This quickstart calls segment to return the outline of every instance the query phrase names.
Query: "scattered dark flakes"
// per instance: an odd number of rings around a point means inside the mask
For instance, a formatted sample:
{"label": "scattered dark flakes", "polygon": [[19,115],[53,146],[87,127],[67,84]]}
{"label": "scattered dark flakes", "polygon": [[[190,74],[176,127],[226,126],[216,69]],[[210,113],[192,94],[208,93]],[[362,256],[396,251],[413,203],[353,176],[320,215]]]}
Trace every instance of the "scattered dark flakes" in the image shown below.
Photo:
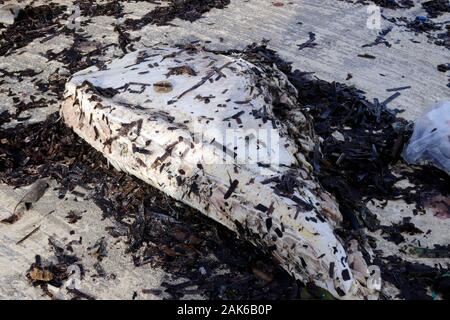
{"label": "scattered dark flakes", "polygon": [[401,86],[403,87],[398,87],[386,89],[387,92],[392,92],[406,90],[411,88],[411,86]]}
{"label": "scattered dark flakes", "polygon": [[27,6],[21,11],[13,24],[7,27],[0,39],[0,56],[8,55],[17,50],[24,47],[35,39],[41,37],[45,34],[53,34],[57,32],[57,29],[61,27],[58,21],[67,8],[66,6],[60,6],[52,3],[47,5],[33,6]]}
{"label": "scattered dark flakes", "polygon": [[435,244],[433,248],[428,248],[416,247],[411,249],[410,252],[413,254],[423,258],[450,258],[450,245],[441,245]]}
{"label": "scattered dark flakes", "polygon": [[4,124],[10,122],[12,117],[12,116],[8,110],[7,110],[0,112],[0,127]]}
{"label": "scattered dark flakes", "polygon": [[173,75],[183,75],[196,76],[197,74],[192,68],[186,65],[181,66],[173,67],[169,68],[169,71],[166,75],[167,78]]}
{"label": "scattered dark flakes", "polygon": [[[382,7],[392,9],[406,9],[414,7],[414,1],[412,0],[368,0],[375,4]],[[367,1],[365,0],[356,0],[355,3],[364,3]],[[346,1],[348,2],[350,0],[338,0],[341,1]]]}
{"label": "scattered dark flakes", "polygon": [[108,256],[107,247],[107,243],[104,237],[102,237],[91,247],[88,248],[89,252],[90,250],[90,255],[95,258],[99,261],[102,261],[103,258]]}
{"label": "scattered dark flakes", "polygon": [[82,86],[87,86],[88,88],[88,93],[89,91],[91,92],[98,95],[99,96],[103,96],[109,98],[110,98],[114,97],[117,93],[118,95],[119,91],[118,89],[110,88],[104,88],[93,85],[92,83],[86,80],[82,83]]}
{"label": "scattered dark flakes", "polygon": [[372,2],[382,7],[392,9],[408,9],[414,7],[414,1],[410,0],[369,0]]}
{"label": "scattered dark flakes", "polygon": [[140,291],[144,294],[150,294],[154,295],[159,296],[162,294],[162,290],[160,289],[143,289]]}
{"label": "scattered dark flakes", "polygon": [[283,235],[282,231],[278,228],[275,228],[274,231],[276,233],[279,238],[281,238]]}
{"label": "scattered dark flakes", "polygon": [[82,217],[82,213],[77,211],[71,210],[70,210],[66,216],[66,221],[67,219],[68,223],[73,224],[77,223]]}
{"label": "scattered dark flakes", "polygon": [[224,9],[230,2],[230,0],[211,0],[207,1],[201,0],[171,0],[167,6],[159,6],[139,19],[127,19],[124,24],[134,30],[137,30],[149,24],[154,24],[159,26],[166,25],[170,25],[172,20],[176,18],[192,22],[202,17],[202,15],[214,8],[219,9]]}
{"label": "scattered dark flakes", "polygon": [[81,273],[80,276],[84,277],[84,269],[79,258],[69,253],[66,246],[62,244],[58,241],[52,238],[49,238],[49,243],[54,255],[54,259],[44,261],[38,254],[35,258],[35,262],[30,267],[26,275],[33,286],[39,286],[48,296],[53,297],[52,293],[48,290],[47,286],[51,285],[58,288],[61,288],[70,275],[68,269],[69,267],[74,265],[78,267]]}
{"label": "scattered dark flakes", "polygon": [[359,54],[358,57],[363,58],[371,59],[375,59],[376,57],[372,55],[368,54]]}
{"label": "scattered dark flakes", "polygon": [[135,51],[133,44],[134,42],[139,40],[139,36],[138,38],[131,39],[129,32],[125,31],[125,29],[120,25],[115,25],[114,29],[118,34],[118,42],[119,46],[124,54],[125,54],[131,51]]}
{"label": "scattered dark flakes", "polygon": [[393,242],[397,245],[405,241],[405,237],[401,234],[404,233],[411,235],[421,234],[424,232],[417,228],[411,221],[411,217],[405,217],[402,222],[393,224],[390,226],[380,226],[382,233],[388,235],[384,238],[387,240]]}
{"label": "scattered dark flakes", "polygon": [[450,70],[450,63],[445,63],[447,64],[440,64],[437,66],[437,70],[441,72],[446,72]]}
{"label": "scattered dark flakes", "polygon": [[80,9],[82,17],[110,16],[114,16],[115,18],[119,18],[123,17],[123,6],[119,0],[113,0],[108,2],[100,3],[96,3],[95,1],[87,0],[76,0],[73,5],[78,5]]}
{"label": "scattered dark flakes", "polygon": [[236,189],[239,183],[239,181],[237,180],[233,180],[232,182],[231,180],[230,186],[226,193],[225,192],[224,198],[225,200],[229,198]]}
{"label": "scattered dark flakes", "polygon": [[399,289],[400,291],[398,298],[409,300],[431,300],[434,298],[428,293],[428,288],[432,288],[445,297],[449,298],[449,288],[448,283],[445,282],[449,275],[450,274],[448,269],[442,269],[439,267],[432,267],[419,263],[414,263],[403,260],[397,256],[387,256],[389,257],[376,258],[375,263],[380,266],[382,279],[391,283]]}
{"label": "scattered dark flakes", "polygon": [[98,277],[105,278],[107,275],[107,273],[99,261],[96,261],[93,266],[96,272]]}
{"label": "scattered dark flakes", "polygon": [[450,12],[450,4],[449,0],[430,0],[432,1],[427,1],[422,3],[422,6],[425,10],[430,18],[435,18],[447,12],[447,13]]}
{"label": "scattered dark flakes", "polygon": [[15,119],[18,119],[21,114],[25,111],[32,109],[41,108],[45,108],[52,104],[56,103],[56,101],[49,101],[43,98],[38,99],[40,100],[33,100],[29,102],[25,103],[25,102],[21,100],[21,101],[13,106],[16,108],[16,112],[14,116]]}
{"label": "scattered dark flakes", "polygon": [[391,47],[391,45],[385,38],[385,36],[389,34],[392,31],[393,27],[391,26],[380,31],[376,39],[372,42],[368,44],[363,45],[362,47],[371,47],[383,44],[387,47]]}
{"label": "scattered dark flakes", "polygon": [[301,50],[307,48],[313,48],[317,46],[318,44],[314,41],[316,40],[316,36],[315,33],[311,32],[309,32],[309,38],[306,42],[297,45],[299,50]]}
{"label": "scattered dark flakes", "polygon": [[300,183],[296,176],[293,172],[287,172],[281,176],[281,178],[277,184],[276,185],[276,189],[284,194],[288,195],[292,195],[294,192],[296,188],[300,187]]}
{"label": "scattered dark flakes", "polygon": [[346,281],[350,279],[350,273],[348,269],[344,269],[342,272],[342,277],[344,281]]}

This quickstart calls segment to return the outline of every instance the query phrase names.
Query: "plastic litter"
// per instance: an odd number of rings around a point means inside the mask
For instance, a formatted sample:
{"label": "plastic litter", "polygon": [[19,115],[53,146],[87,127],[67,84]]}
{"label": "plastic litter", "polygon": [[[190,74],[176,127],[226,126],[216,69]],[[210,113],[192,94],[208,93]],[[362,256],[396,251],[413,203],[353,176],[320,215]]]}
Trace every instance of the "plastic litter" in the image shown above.
{"label": "plastic litter", "polygon": [[409,164],[430,164],[450,174],[450,101],[444,101],[435,105],[420,118],[416,121],[413,134],[403,153],[403,157]]}

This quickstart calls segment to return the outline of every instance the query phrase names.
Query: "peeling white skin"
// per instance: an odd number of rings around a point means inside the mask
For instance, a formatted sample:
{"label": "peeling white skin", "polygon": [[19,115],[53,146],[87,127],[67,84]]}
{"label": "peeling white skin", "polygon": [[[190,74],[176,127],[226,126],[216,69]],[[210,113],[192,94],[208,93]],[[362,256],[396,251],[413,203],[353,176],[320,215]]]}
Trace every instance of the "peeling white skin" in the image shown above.
{"label": "peeling white skin", "polygon": [[[322,190],[309,174],[309,163],[296,161],[301,151],[287,134],[287,126],[273,116],[274,89],[281,97],[277,98],[290,107],[295,99],[295,90],[280,71],[268,76],[255,66],[237,57],[224,56],[198,50],[184,50],[162,46],[128,54],[107,64],[100,70],[94,66],[74,75],[68,83],[61,114],[68,125],[91,145],[105,155],[114,167],[137,177],[177,199],[191,206],[273,254],[284,268],[302,281],[312,281],[338,298],[365,298],[368,290],[356,280],[347,262],[347,254],[331,228],[341,221],[341,216],[332,198]],[[271,129],[275,125],[279,134],[279,163],[271,163],[270,167],[257,165],[256,161],[245,163],[246,157],[244,148],[234,149],[232,144],[227,145],[228,150],[236,153],[237,164],[223,161],[222,146],[217,144],[229,129]],[[289,172],[300,183],[292,194],[280,193],[273,179]],[[276,147],[262,137],[248,139],[248,150],[259,150],[263,155],[261,162],[267,164],[267,154]],[[197,74],[167,75],[172,67],[189,65]],[[120,91],[111,98],[93,90],[86,81],[98,88],[114,88]],[[165,93],[157,92],[152,85],[161,81],[169,81],[173,90]],[[296,112],[296,131],[302,132],[302,117]],[[235,135],[239,141],[244,142],[249,133],[236,131]],[[254,111],[266,109],[266,119],[255,117]],[[211,78],[192,91],[186,91],[206,78]],[[208,104],[198,97],[212,96]],[[124,87],[128,83],[140,83],[145,85],[134,84]],[[307,144],[308,139],[305,135],[302,139]],[[235,189],[230,187],[236,179]],[[238,225],[249,231],[244,233]],[[304,149],[312,147],[305,144]]]}

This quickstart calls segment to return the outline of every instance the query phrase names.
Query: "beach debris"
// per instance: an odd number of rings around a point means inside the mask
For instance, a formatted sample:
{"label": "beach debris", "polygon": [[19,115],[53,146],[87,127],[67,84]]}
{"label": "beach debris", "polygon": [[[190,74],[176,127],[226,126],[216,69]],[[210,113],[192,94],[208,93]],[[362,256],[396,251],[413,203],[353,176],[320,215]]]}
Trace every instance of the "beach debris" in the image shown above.
{"label": "beach debris", "polygon": [[7,26],[6,30],[2,34],[0,40],[0,56],[10,55],[16,50],[24,47],[35,39],[42,36],[42,32],[44,31],[49,34],[55,34],[59,28],[59,24],[57,22],[57,18],[65,11],[66,7],[53,4],[48,5],[32,6],[26,6],[15,20],[13,24]]}
{"label": "beach debris", "polygon": [[[108,62],[102,70],[95,67],[76,73],[67,85],[67,94],[60,112],[68,126],[99,151],[118,169],[134,175],[178,200],[188,204],[276,256],[287,270],[303,281],[311,281],[338,297],[365,297],[364,284],[354,281],[342,244],[333,234],[333,227],[339,224],[342,218],[332,198],[318,186],[310,174],[312,167],[305,161],[298,161],[302,151],[293,141],[286,128],[274,115],[274,106],[282,106],[287,110],[295,108],[296,91],[283,74],[275,69],[258,67],[238,57],[211,53],[191,46],[183,47],[156,46],[146,50],[133,52],[120,59]],[[176,65],[178,61],[189,61],[198,74],[194,76],[183,74],[170,76],[174,84],[170,94],[158,95],[145,89],[139,92],[130,91],[130,87],[138,75],[141,83],[152,83]],[[306,124],[305,117],[298,117],[296,136],[303,141],[303,150],[312,150],[314,137],[301,131]],[[244,147],[237,147],[223,139],[232,132]],[[113,88],[118,92],[111,96],[102,95],[100,90],[92,90],[92,85],[98,88]],[[144,235],[145,219],[138,218],[135,230]],[[196,101],[199,94],[209,96],[209,104]],[[277,132],[275,145],[269,141],[267,132]],[[179,254],[167,247],[165,253],[172,257]],[[156,71],[147,65],[156,63],[160,66]],[[274,161],[269,156],[276,151],[278,159]],[[250,150],[251,158],[246,158],[246,150]],[[255,136],[263,129],[266,135]],[[121,73],[121,77],[114,77],[111,73]],[[140,108],[129,108],[135,104]]]}
{"label": "beach debris", "polygon": [[162,93],[166,93],[171,92],[173,88],[171,83],[168,81],[159,81],[153,84],[153,86],[155,92]]}
{"label": "beach debris", "polygon": [[406,90],[411,88],[411,86],[404,86],[400,87],[390,88],[386,89],[387,92],[393,92]]}
{"label": "beach debris", "polygon": [[384,38],[392,31],[393,27],[391,26],[388,27],[383,29],[379,32],[379,33],[377,37],[372,43],[366,44],[362,46],[363,48],[367,47],[371,47],[376,46],[380,44],[384,44],[387,47],[391,47],[391,44]]}
{"label": "beach debris", "polygon": [[309,35],[309,39],[305,42],[297,45],[299,50],[301,50],[305,48],[313,48],[317,46],[318,44],[314,41],[316,41],[316,37],[315,33],[311,32],[309,32],[308,35]]}
{"label": "beach debris", "polygon": [[108,254],[107,249],[107,243],[104,237],[102,237],[91,247],[88,248],[89,252],[90,250],[90,255],[95,258],[99,261],[102,261],[105,256],[106,258]]}
{"label": "beach debris", "polygon": [[4,223],[13,223],[19,220],[24,213],[29,210],[34,203],[35,203],[43,196],[49,185],[46,179],[40,179],[35,182],[30,188],[16,205],[11,215],[8,217],[0,221]]}
{"label": "beach debris", "polygon": [[438,71],[442,72],[446,72],[450,70],[450,63],[445,63],[447,64],[439,64],[437,67]]}
{"label": "beach debris", "polygon": [[403,153],[403,157],[408,163],[415,164],[430,164],[450,174],[450,101],[442,101],[432,107],[416,121],[413,134]]}
{"label": "beach debris", "polygon": [[[79,258],[69,252],[69,247],[54,238],[50,237],[49,240],[49,244],[52,249],[54,255],[51,259],[45,260],[40,256],[36,254],[34,263],[32,263],[26,275],[30,282],[34,286],[38,286],[43,290],[45,294],[51,297],[59,298],[61,289],[71,289],[71,285],[70,278],[75,276],[81,278],[84,272]],[[76,292],[74,295],[79,296]]]}
{"label": "beach debris", "polygon": [[230,2],[230,0],[212,0],[208,1],[198,0],[170,0],[167,5],[157,7],[139,19],[130,19],[125,20],[125,25],[133,30],[137,30],[149,24],[154,24],[159,26],[166,25],[170,25],[175,18],[192,22],[202,17],[207,12],[213,9],[224,9]]}
{"label": "beach debris", "polygon": [[430,0],[432,1],[427,1],[422,3],[422,6],[425,10],[430,18],[435,18],[447,12],[447,13],[450,12],[450,2],[447,0]]}
{"label": "beach debris", "polygon": [[405,8],[409,8],[414,7],[414,1],[410,0],[369,0],[372,2],[376,4],[377,5],[388,8],[393,9]]}
{"label": "beach debris", "polygon": [[376,59],[376,57],[370,54],[366,54],[368,53],[364,54],[358,54],[358,57],[362,58],[371,59]]}
{"label": "beach debris", "polygon": [[29,238],[34,234],[39,231],[41,226],[39,225],[36,227],[26,235],[18,241],[17,240],[16,245],[23,243],[23,242]]}
{"label": "beach debris", "polygon": [[82,212],[73,210],[71,210],[67,213],[66,217],[66,221],[67,219],[68,223],[73,224],[77,223],[82,217]]}

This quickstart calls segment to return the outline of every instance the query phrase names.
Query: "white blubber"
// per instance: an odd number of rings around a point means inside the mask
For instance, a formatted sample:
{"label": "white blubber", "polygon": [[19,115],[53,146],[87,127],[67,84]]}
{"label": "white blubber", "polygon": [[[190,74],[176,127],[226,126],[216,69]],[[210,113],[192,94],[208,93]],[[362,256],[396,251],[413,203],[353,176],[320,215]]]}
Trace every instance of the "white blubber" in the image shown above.
{"label": "white blubber", "polygon": [[[296,91],[283,73],[272,67],[270,72],[239,57],[217,54],[192,47],[173,47],[161,45],[134,52],[100,66],[92,67],[75,74],[67,84],[61,113],[67,125],[107,158],[114,167],[135,176],[224,225],[277,258],[286,270],[302,281],[311,281],[339,298],[366,298],[372,294],[365,284],[370,273],[359,270],[357,281],[349,265],[347,252],[332,230],[343,220],[332,197],[322,189],[311,174],[311,166],[303,155],[304,151],[313,149],[313,137],[308,136],[306,119],[296,107]],[[292,120],[282,123],[274,114],[274,106],[292,109]],[[366,264],[358,263],[359,269]]]}

